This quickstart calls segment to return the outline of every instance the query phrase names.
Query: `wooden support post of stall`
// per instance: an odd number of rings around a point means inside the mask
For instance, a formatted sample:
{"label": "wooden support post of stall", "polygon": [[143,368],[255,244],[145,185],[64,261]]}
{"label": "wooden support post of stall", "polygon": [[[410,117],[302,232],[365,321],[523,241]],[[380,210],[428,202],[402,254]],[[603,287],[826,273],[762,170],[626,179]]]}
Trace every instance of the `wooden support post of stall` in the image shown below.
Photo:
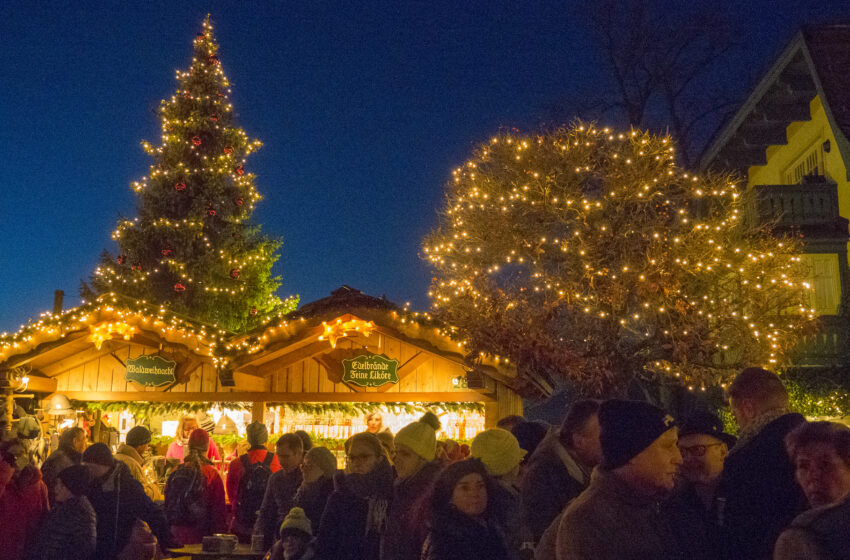
{"label": "wooden support post of stall", "polygon": [[252,422],[264,422],[265,402],[258,402],[254,401],[252,405]]}
{"label": "wooden support post of stall", "polygon": [[497,402],[484,402],[485,418],[485,429],[495,428],[497,423],[499,419],[499,406]]}

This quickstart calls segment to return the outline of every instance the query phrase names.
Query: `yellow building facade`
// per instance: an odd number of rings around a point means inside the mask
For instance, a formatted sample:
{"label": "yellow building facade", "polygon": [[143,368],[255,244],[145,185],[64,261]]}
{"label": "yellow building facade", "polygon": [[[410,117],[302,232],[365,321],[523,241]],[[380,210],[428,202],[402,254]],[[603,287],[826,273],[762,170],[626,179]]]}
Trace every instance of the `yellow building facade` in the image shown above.
{"label": "yellow building facade", "polygon": [[850,26],[837,24],[806,27],[799,32],[778,57],[738,110],[719,130],[709,144],[701,160],[703,170],[736,170],[746,181],[753,196],[752,218],[773,225],[779,233],[801,236],[813,288],[812,305],[820,315],[821,332],[807,340],[798,362],[802,365],[835,365],[844,360],[848,345],[848,324],[845,318],[850,300],[850,283],[848,221],[850,217],[850,73]]}

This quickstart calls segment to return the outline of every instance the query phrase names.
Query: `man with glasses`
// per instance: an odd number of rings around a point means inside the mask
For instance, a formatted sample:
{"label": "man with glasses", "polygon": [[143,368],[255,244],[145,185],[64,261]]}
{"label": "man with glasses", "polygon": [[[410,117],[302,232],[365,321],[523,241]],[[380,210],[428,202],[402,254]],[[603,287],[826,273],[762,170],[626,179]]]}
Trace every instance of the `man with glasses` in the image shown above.
{"label": "man with glasses", "polygon": [[704,558],[719,558],[721,550],[720,519],[724,504],[718,497],[718,489],[725,461],[730,448],[735,444],[736,438],[724,432],[722,422],[717,416],[709,412],[697,412],[684,420],[680,428],[678,445],[683,461],[679,471],[680,479],[676,492],[669,503],[671,521],[678,538],[683,542],[702,543],[694,549],[705,553]]}

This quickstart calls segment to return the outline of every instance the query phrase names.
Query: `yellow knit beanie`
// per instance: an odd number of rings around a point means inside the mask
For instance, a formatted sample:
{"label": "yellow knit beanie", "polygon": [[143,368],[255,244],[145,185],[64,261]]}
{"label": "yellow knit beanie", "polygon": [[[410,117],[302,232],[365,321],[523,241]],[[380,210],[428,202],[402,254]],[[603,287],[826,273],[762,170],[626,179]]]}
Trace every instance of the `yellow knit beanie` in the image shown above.
{"label": "yellow knit beanie", "polygon": [[303,509],[299,507],[293,507],[286,516],[280,527],[279,532],[282,538],[288,531],[300,531],[311,537],[313,536],[311,520],[306,515]]}
{"label": "yellow knit beanie", "polygon": [[520,448],[518,441],[509,431],[499,428],[492,428],[479,433],[472,441],[470,451],[472,457],[480,459],[491,476],[502,476],[511,472],[515,467],[519,465],[526,452]]}
{"label": "yellow knit beanie", "polygon": [[436,452],[436,433],[433,427],[427,423],[420,421],[411,423],[399,430],[394,439],[395,446],[404,445],[426,461],[431,461],[435,458]]}

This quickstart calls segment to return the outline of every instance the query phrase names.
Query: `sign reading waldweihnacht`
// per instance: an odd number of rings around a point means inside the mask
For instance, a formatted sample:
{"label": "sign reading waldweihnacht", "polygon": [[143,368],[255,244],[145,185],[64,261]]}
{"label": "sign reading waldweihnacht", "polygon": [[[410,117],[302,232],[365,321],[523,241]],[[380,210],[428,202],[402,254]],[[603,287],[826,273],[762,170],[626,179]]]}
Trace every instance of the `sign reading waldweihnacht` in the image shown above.
{"label": "sign reading waldweihnacht", "polygon": [[342,360],[343,368],[342,382],[351,383],[363,387],[379,387],[388,383],[399,383],[399,378],[397,373],[399,361],[382,355],[362,355],[352,358]]}
{"label": "sign reading waldweihnacht", "polygon": [[153,355],[144,355],[126,360],[126,380],[134,382],[147,387],[158,387],[170,384],[175,382],[175,374],[176,362],[167,359],[161,356],[152,354]]}

